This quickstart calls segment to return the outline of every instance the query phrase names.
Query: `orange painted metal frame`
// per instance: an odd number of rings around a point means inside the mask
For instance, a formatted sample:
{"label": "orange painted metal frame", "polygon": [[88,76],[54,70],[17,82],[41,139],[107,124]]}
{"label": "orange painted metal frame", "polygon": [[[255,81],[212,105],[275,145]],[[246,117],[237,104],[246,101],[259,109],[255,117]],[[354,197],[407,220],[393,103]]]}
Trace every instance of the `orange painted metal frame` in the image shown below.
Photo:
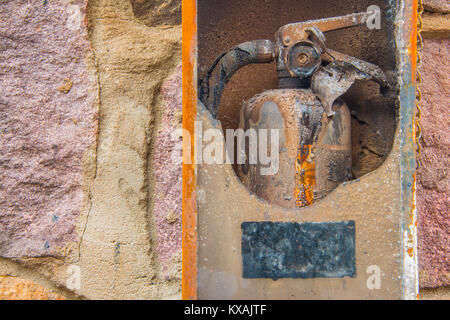
{"label": "orange painted metal frame", "polygon": [[[194,122],[196,117],[197,95],[197,78],[196,74],[197,66],[197,37],[196,0],[182,0],[182,67],[183,79],[182,83],[183,119],[183,161],[183,181],[182,204],[183,213],[182,222],[182,300],[192,300],[197,299],[197,217],[196,194],[196,182],[195,165],[193,160],[194,156]],[[190,144],[192,147],[186,147]]]}
{"label": "orange painted metal frame", "polygon": [[[182,300],[197,300],[197,236],[196,173],[194,161],[194,122],[196,118],[197,94],[197,0],[182,0],[182,33],[183,93],[183,129],[190,134],[183,135],[183,192],[182,205],[183,209],[182,228]],[[407,49],[409,68],[406,72],[411,77],[405,79],[407,83],[403,87],[404,91],[416,86],[417,50],[417,25],[418,17],[417,13],[418,5],[417,0],[404,0],[404,4],[409,10],[404,18],[408,19],[403,31],[404,40],[407,44]],[[411,213],[407,219],[407,229],[409,239],[414,238],[416,225],[414,196],[415,192],[415,159],[403,159],[405,167],[403,175],[403,181],[410,173],[413,183],[407,184],[408,180],[403,182],[407,187],[403,188],[405,207]],[[404,124],[406,133],[403,139],[405,143],[406,151],[412,150],[416,140],[413,122],[412,120],[410,126]],[[403,111],[405,118],[413,120],[413,117],[408,117],[408,113],[411,113],[411,108],[408,103],[408,96],[415,96],[415,88],[413,92],[405,92],[399,101],[406,104],[406,111]],[[417,253],[411,248],[407,250],[412,261],[417,258]],[[403,291],[415,291],[404,287],[411,287],[410,283],[404,283]],[[408,294],[404,294],[404,298],[408,298]],[[412,164],[408,166],[408,160]],[[404,271],[406,266],[404,261]]]}

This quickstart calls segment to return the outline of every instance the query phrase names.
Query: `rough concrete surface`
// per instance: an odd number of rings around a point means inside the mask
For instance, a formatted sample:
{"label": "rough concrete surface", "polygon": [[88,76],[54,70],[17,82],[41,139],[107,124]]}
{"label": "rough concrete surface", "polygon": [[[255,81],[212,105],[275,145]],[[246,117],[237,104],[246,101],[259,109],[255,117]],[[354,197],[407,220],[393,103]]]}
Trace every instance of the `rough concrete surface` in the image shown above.
{"label": "rough concrete surface", "polygon": [[130,0],[132,5],[133,11],[135,15],[139,20],[144,22],[147,26],[164,25],[175,25],[181,23],[181,1],[179,0]]}
{"label": "rough concrete surface", "polygon": [[151,148],[156,137],[164,104],[159,94],[163,82],[171,73],[180,59],[180,30],[179,26],[171,27],[150,28],[136,20],[129,1],[112,1],[99,0],[88,2],[88,26],[99,75],[100,99],[100,129],[97,156],[97,170],[93,188],[92,204],[80,250],[80,259],[78,263],[82,272],[81,293],[88,297],[109,298],[144,299],[167,298],[177,295],[180,289],[179,281],[161,279],[159,262],[156,250],[158,243],[155,216],[151,213],[155,198],[153,193],[154,171],[152,165],[153,152]]}
{"label": "rough concrete surface", "polygon": [[423,63],[421,67],[422,79],[421,89],[423,98],[421,104],[423,113],[421,122],[422,130],[422,153],[421,158],[422,166],[417,172],[418,192],[417,196],[418,216],[419,262],[420,268],[420,284],[422,288],[433,288],[445,285],[450,285],[450,243],[449,194],[450,180],[448,170],[450,166],[450,159],[449,155],[450,143],[448,132],[450,125],[448,114],[448,107],[450,103],[450,68],[447,62],[450,45],[449,40],[425,40],[422,52],[422,59]]}

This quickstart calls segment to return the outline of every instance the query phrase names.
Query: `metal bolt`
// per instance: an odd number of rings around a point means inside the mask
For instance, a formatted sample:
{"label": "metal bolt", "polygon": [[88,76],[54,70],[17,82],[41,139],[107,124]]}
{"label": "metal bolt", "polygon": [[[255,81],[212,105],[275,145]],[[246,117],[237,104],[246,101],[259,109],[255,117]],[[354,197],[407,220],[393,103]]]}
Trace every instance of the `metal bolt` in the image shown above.
{"label": "metal bolt", "polygon": [[304,65],[308,63],[310,59],[309,55],[305,53],[300,53],[297,57],[297,61],[300,65]]}

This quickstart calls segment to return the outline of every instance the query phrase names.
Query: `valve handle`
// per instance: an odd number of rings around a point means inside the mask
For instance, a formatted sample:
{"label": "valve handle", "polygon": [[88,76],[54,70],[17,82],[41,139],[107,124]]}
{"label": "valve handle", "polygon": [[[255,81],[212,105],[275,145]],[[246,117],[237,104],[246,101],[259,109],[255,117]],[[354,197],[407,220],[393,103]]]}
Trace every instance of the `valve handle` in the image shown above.
{"label": "valve handle", "polygon": [[[378,66],[345,54],[326,48],[323,32],[356,26],[365,23],[374,13],[369,11],[335,17],[288,24],[280,28],[275,35],[276,45],[271,40],[256,40],[243,43],[223,53],[216,59],[207,73],[200,81],[199,99],[212,114],[213,118],[217,118],[218,109],[225,86],[230,80],[234,73],[246,65],[257,63],[269,63],[276,60],[279,79],[288,78],[296,78],[303,79],[312,77],[312,88],[326,103],[326,110],[328,115],[332,115],[331,105],[338,93],[342,92],[339,96],[347,90],[356,79],[371,79],[379,83],[383,89],[389,87],[386,75]],[[319,81],[324,81],[330,86],[339,86],[343,75],[347,79],[338,90],[330,90]],[[328,71],[321,66],[322,62],[331,63]],[[210,86],[210,78],[218,66],[212,86]]]}
{"label": "valve handle", "polygon": [[307,30],[313,27],[318,28],[322,33],[334,30],[357,26],[365,23],[369,17],[373,16],[373,12],[368,11],[366,12],[362,12],[350,14],[347,15],[307,21],[288,24],[280,28],[277,33],[277,39],[281,40],[281,43],[285,46],[297,41],[306,40],[308,36]]}

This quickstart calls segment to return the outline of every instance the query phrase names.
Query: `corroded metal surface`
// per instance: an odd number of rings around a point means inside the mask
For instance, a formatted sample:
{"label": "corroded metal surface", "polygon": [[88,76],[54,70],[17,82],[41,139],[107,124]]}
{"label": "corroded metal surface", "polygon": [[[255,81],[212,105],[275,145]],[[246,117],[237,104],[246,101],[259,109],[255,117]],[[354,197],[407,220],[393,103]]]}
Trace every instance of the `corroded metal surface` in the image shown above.
{"label": "corroded metal surface", "polygon": [[326,61],[336,61],[334,60],[345,62],[351,65],[359,71],[365,75],[365,79],[371,79],[379,83],[383,90],[390,87],[388,80],[385,74],[381,68],[373,64],[356,58],[336,51],[328,48],[326,54],[323,59]]}
{"label": "corroded metal surface", "polygon": [[[245,164],[239,167],[238,172],[240,178],[250,191],[262,198],[284,207],[294,207],[296,203],[294,192],[296,188],[295,173],[295,162],[301,140],[307,141],[311,144],[320,126],[323,110],[319,100],[308,90],[279,89],[267,91],[256,96],[243,106],[241,117],[241,128],[246,131],[251,128],[258,132],[260,129],[279,130],[279,162],[278,171],[273,175],[262,175],[260,169],[267,166],[260,163],[254,164]],[[302,126],[301,120],[303,115],[303,121],[310,121],[308,126]],[[276,147],[269,144],[268,151]]]}
{"label": "corroded metal surface", "polygon": [[360,69],[367,70],[364,68],[359,68],[355,66],[355,64],[359,66],[358,61],[365,65],[368,64],[353,57],[354,63],[349,63],[345,61],[334,60],[328,65],[319,69],[312,77],[311,86],[312,90],[320,99],[328,116],[334,115],[334,111],[332,110],[332,106],[335,100],[346,92],[356,80],[373,79],[378,80],[387,86],[387,82],[386,77],[382,70],[377,66],[373,66],[375,70],[365,72]]}
{"label": "corroded metal surface", "polygon": [[275,280],[282,278],[311,278],[324,277],[329,278],[354,277],[356,273],[355,254],[355,221],[344,221],[342,222],[304,223],[284,222],[242,222],[242,245],[243,267],[243,278],[269,278]]}
{"label": "corroded metal surface", "polygon": [[326,18],[317,20],[311,20],[303,22],[294,23],[286,25],[280,28],[278,32],[278,38],[282,41],[283,45],[287,46],[291,43],[296,41],[305,40],[308,36],[307,28],[315,27],[319,28],[323,32],[345,28],[354,26],[364,24],[367,20],[372,14],[371,12],[361,12],[337,17]]}
{"label": "corroded metal surface", "polygon": [[[351,163],[351,153],[350,114],[347,106],[341,101],[336,102],[334,106],[336,113],[334,117],[330,118],[326,116],[321,103],[310,90],[300,89],[277,89],[264,92],[243,105],[240,128],[246,131],[251,128],[257,131],[261,129],[279,129],[279,169],[274,175],[261,175],[261,168],[267,165],[258,164],[249,164],[248,146],[246,144],[247,162],[238,168],[238,174],[241,180],[251,192],[266,200],[284,207],[302,207],[312,204],[314,200],[323,198],[341,183],[349,179]],[[268,151],[274,147],[269,143]]]}
{"label": "corroded metal surface", "polygon": [[[397,164],[399,153],[396,148],[379,170],[358,180],[342,184],[326,197],[310,206],[302,208],[284,208],[260,198],[250,192],[236,176],[231,165],[211,165],[203,164],[198,166],[198,249],[198,298],[203,299],[347,299],[399,299],[401,295],[401,271],[399,264],[401,243],[398,234],[400,205],[398,198],[400,194],[400,179]],[[356,258],[356,277],[303,279],[281,278],[275,281],[271,279],[247,279],[241,277],[243,273],[241,244],[242,234],[241,223],[246,222],[270,221],[275,222],[333,222],[355,220]],[[369,275],[366,270],[373,265],[379,266],[384,275],[379,290],[370,290],[366,285]],[[204,130],[211,128],[221,128],[201,104],[198,108],[198,119],[202,120]]]}
{"label": "corroded metal surface", "polygon": [[[277,165],[281,169],[273,176],[265,176],[261,165],[250,165],[247,145],[247,163],[242,164],[240,178],[249,189],[260,197],[282,206],[310,206],[315,200],[323,198],[341,183],[349,179],[351,164],[350,118],[347,105],[341,103],[337,105],[342,113],[334,118],[335,113],[332,109],[335,100],[346,92],[355,80],[372,79],[387,87],[387,78],[379,67],[356,58],[337,52],[330,53],[325,46],[325,37],[322,32],[361,24],[373,13],[369,12],[286,25],[280,28],[276,34],[277,48],[270,40],[257,40],[244,43],[220,55],[215,61],[201,82],[199,98],[215,118],[220,103],[220,99],[225,87],[235,72],[244,66],[253,63],[266,63],[277,59],[277,69],[281,87],[289,87],[285,80],[290,77],[299,79],[297,87],[293,81],[291,90],[270,91],[257,96],[244,105],[241,115],[241,127],[246,133],[248,129],[276,129],[282,131],[279,149],[281,161]],[[337,138],[328,139],[336,142],[325,147],[316,145],[319,136],[325,137],[327,131]],[[215,80],[210,85],[210,76],[217,66],[219,70]],[[331,58],[329,65],[321,65],[323,54]],[[288,149],[296,149],[295,155],[286,155]],[[296,33],[290,35],[283,35],[286,29]],[[300,92],[293,89],[302,87],[306,88]],[[270,145],[271,151],[276,146]],[[329,127],[337,129],[329,131]]]}
{"label": "corroded metal surface", "polygon": [[[284,87],[283,80],[289,77],[302,79],[309,78],[319,69],[322,59],[326,62],[337,60],[343,61],[360,71],[351,75],[359,75],[358,79],[372,79],[378,82],[384,87],[388,86],[386,77],[381,69],[375,65],[336,51],[330,50],[325,47],[325,38],[323,32],[355,26],[362,24],[374,13],[370,12],[362,12],[343,16],[289,24],[280,28],[275,35],[275,44],[269,40],[254,40],[243,43],[219,55],[207,72],[200,81],[199,96],[200,101],[204,104],[214,117],[217,117],[221,97],[226,85],[230,80],[234,73],[246,65],[258,63],[269,63],[275,60],[280,83],[280,87]],[[341,94],[345,93],[355,79],[347,84]],[[327,113],[331,115],[331,101],[327,108]],[[218,70],[214,78],[210,81],[214,70]],[[307,82],[299,82],[303,88]]]}
{"label": "corroded metal surface", "polygon": [[[219,56],[213,64],[208,72],[202,80],[200,86],[199,98],[208,108],[215,118],[217,116],[218,108],[220,103],[220,99],[226,84],[228,83],[235,72],[247,65],[257,63],[270,63],[275,57],[275,49],[273,43],[268,40],[255,40],[241,44]],[[217,66],[218,72],[211,86],[210,85],[210,77]]]}
{"label": "corroded metal surface", "polygon": [[[414,158],[412,131],[413,89],[411,71],[416,67],[411,63],[415,57],[414,33],[413,1],[403,0],[399,4],[387,0],[389,8],[396,17],[396,53],[398,64],[398,80],[400,88],[400,116],[393,149],[379,169],[356,180],[341,185],[324,199],[307,208],[295,209],[283,209],[253,195],[237,180],[231,165],[202,165],[198,167],[198,244],[198,298],[270,298],[375,299],[381,297],[385,299],[415,298],[417,293],[415,282],[417,278],[414,260],[415,254],[414,239],[415,235],[413,187],[414,171],[410,160]],[[279,279],[275,281],[268,279],[242,279],[241,223],[248,221],[311,222],[355,220],[356,248],[356,277],[337,279]],[[198,119],[202,120],[204,128],[221,128],[203,106],[198,105]],[[382,275],[380,288],[372,289],[368,285],[370,276],[368,272],[374,266],[379,267]]]}
{"label": "corroded metal surface", "polygon": [[398,5],[399,14],[395,20],[399,25],[396,31],[397,58],[400,65],[400,69],[398,73],[398,81],[400,85],[399,99],[400,107],[399,127],[402,134],[399,138],[399,147],[401,151],[401,156],[399,165],[399,169],[401,177],[401,208],[402,215],[400,219],[402,246],[401,258],[402,282],[402,299],[416,299],[418,294],[417,244],[417,221],[415,197],[416,174],[415,133],[413,128],[414,124],[416,91],[415,89],[417,54],[417,23],[418,9],[416,0],[403,0]]}

